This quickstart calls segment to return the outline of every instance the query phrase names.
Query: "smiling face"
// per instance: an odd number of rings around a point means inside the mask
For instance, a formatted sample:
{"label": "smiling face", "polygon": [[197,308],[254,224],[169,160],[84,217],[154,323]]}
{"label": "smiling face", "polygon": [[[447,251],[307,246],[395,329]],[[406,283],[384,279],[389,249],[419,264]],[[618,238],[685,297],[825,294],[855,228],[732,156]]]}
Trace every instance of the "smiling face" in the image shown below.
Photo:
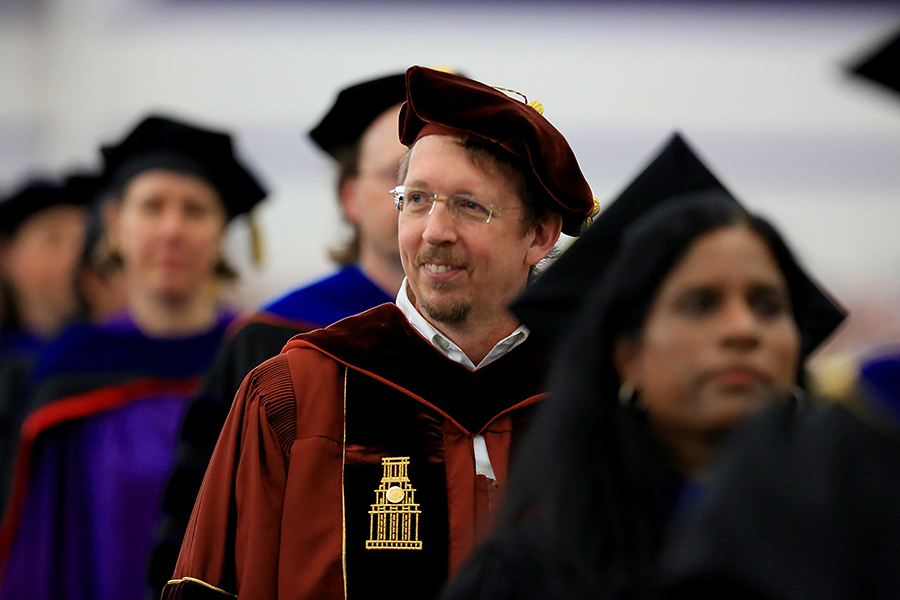
{"label": "smiling face", "polygon": [[634,386],[654,430],[673,445],[685,437],[695,436],[715,438],[737,422],[778,397],[788,394],[795,384],[800,346],[799,333],[793,316],[787,283],[770,250],[757,234],[744,225],[716,229],[698,238],[660,286],[638,341],[617,341],[617,368],[623,381]]}
{"label": "smiling face", "polygon": [[156,169],[142,172],[131,180],[125,188],[121,203],[113,209],[110,221],[110,238],[121,254],[128,285],[138,293],[147,294],[160,299],[178,301],[192,296],[213,282],[215,267],[220,257],[220,247],[226,224],[226,214],[221,201],[213,187],[199,177],[169,170]]}
{"label": "smiling face", "polygon": [[[453,325],[482,323],[488,326],[508,325],[514,321],[507,309],[508,304],[524,288],[530,267],[546,256],[559,236],[559,227],[538,226],[527,230],[523,227],[521,211],[497,211],[489,223],[477,223],[453,218],[446,204],[436,202],[430,214],[411,215],[400,213],[399,232],[401,260],[418,309],[432,324]],[[460,142],[448,136],[430,135],[418,140],[411,151],[404,184],[446,198],[463,194],[477,198],[481,204],[504,208],[521,206],[516,182],[490,164],[473,164]]]}

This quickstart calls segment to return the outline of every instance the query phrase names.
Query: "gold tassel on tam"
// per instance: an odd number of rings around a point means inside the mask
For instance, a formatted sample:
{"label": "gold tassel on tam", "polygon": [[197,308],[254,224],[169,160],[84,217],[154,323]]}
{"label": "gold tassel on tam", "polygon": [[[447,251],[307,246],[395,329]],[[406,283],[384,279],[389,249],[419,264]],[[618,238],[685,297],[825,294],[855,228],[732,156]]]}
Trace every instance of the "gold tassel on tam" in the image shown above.
{"label": "gold tassel on tam", "polygon": [[600,213],[601,207],[600,200],[596,196],[592,196],[593,202],[593,208],[591,212],[587,217],[584,222],[581,229],[583,232],[589,228],[592,224],[595,217]]}
{"label": "gold tassel on tam", "polygon": [[510,93],[515,94],[519,96],[523,99],[523,102],[540,114],[543,115],[544,109],[543,105],[538,101],[533,101],[529,102],[526,95],[516,90],[505,88],[498,86],[492,86],[493,88],[501,91]]}

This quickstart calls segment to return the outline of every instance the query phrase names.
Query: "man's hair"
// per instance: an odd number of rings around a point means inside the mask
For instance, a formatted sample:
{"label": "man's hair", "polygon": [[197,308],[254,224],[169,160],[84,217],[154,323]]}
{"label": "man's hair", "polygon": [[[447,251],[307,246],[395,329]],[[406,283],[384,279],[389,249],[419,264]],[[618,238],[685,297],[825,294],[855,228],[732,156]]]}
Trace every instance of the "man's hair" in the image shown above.
{"label": "man's hair", "polygon": [[[357,177],[359,173],[360,139],[356,143],[348,145],[334,151],[333,155],[337,163],[338,167],[336,182],[336,190],[339,198],[343,187],[351,180]],[[340,246],[329,250],[329,257],[336,263],[342,266],[352,265],[359,261],[361,244],[360,237],[360,231],[358,225],[351,223],[352,231],[351,237]]]}
{"label": "man's hair", "polygon": [[502,174],[515,182],[516,191],[523,205],[527,210],[523,211],[522,224],[525,232],[538,224],[552,211],[553,201],[538,181],[533,172],[524,161],[500,147],[487,145],[477,139],[467,138],[456,141],[465,149],[467,156],[472,163],[483,170],[490,169],[491,163]]}

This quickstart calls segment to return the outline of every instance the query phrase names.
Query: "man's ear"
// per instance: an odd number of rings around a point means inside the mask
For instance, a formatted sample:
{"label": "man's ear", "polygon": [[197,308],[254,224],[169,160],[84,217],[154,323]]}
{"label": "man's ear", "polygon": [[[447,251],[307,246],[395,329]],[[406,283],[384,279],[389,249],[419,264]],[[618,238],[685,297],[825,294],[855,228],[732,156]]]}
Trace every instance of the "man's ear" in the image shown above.
{"label": "man's ear", "polygon": [[546,257],[553,248],[559,239],[561,233],[562,221],[562,216],[555,212],[551,212],[535,226],[531,232],[532,238],[531,244],[527,252],[526,261],[528,265],[535,265]]}
{"label": "man's ear", "polygon": [[341,205],[345,219],[352,224],[358,223],[360,215],[360,211],[357,200],[358,194],[358,179],[355,177],[347,177],[342,182],[339,189],[339,201]]}

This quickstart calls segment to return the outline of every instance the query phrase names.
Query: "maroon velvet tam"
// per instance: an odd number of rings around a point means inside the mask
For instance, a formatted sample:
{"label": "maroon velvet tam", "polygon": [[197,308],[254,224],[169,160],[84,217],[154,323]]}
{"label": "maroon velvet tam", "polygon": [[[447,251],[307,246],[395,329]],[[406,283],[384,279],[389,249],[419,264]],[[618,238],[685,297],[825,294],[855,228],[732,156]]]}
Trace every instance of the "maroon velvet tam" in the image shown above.
{"label": "maroon velvet tam", "polygon": [[563,215],[563,232],[578,236],[582,225],[595,208],[590,188],[566,139],[533,107],[485,84],[457,75],[413,65],[406,73],[406,100],[400,114],[400,141],[410,148],[419,137],[432,134],[447,134],[478,138],[501,147],[526,162],[546,192],[558,204],[554,208]]}

